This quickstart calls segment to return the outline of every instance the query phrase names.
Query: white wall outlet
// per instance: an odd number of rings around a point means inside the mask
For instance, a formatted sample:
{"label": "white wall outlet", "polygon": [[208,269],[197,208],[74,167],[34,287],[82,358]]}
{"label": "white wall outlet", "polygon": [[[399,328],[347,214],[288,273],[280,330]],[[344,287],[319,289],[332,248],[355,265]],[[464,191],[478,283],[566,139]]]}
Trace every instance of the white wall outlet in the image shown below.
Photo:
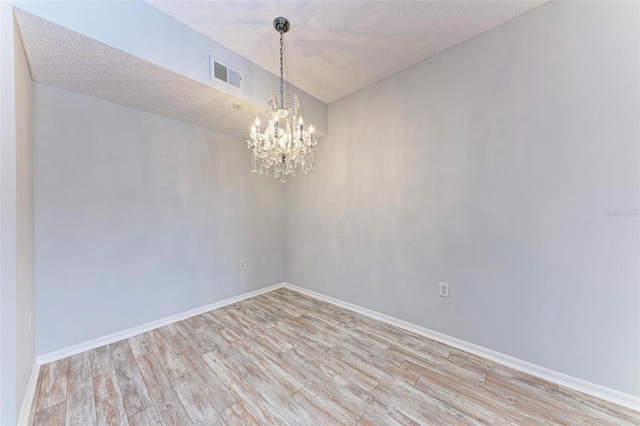
{"label": "white wall outlet", "polygon": [[240,261],[239,268],[241,270],[245,270],[246,268],[245,261]]}
{"label": "white wall outlet", "polygon": [[32,329],[32,313],[30,310],[28,313],[28,330],[31,331]]}
{"label": "white wall outlet", "polygon": [[442,283],[442,281],[439,285],[439,295],[442,297],[449,298],[449,289],[450,285],[447,283]]}

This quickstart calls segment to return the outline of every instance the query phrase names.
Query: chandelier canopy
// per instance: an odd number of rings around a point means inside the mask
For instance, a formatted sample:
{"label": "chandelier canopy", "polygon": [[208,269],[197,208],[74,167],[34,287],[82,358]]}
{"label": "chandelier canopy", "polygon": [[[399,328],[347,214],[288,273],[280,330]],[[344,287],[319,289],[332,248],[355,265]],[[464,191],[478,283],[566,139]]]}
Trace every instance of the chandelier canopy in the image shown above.
{"label": "chandelier canopy", "polygon": [[300,106],[298,97],[294,94],[290,103],[285,107],[284,100],[283,55],[283,35],[290,29],[290,23],[286,18],[278,17],[273,20],[273,26],[280,35],[280,104],[272,88],[266,112],[266,127],[261,132],[261,123],[258,116],[252,126],[248,143],[248,147],[252,152],[252,158],[251,173],[269,174],[270,168],[274,168],[273,175],[284,183],[287,175],[295,176],[298,166],[305,174],[315,168],[313,150],[317,149],[317,140],[314,136],[314,130],[312,125],[305,129],[303,119],[299,112]]}

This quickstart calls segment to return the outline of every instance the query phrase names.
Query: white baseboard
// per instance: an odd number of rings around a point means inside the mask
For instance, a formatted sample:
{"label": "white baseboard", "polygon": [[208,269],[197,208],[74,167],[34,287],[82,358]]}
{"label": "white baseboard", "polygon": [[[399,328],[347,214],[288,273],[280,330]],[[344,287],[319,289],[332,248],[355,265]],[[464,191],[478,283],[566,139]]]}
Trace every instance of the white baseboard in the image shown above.
{"label": "white baseboard", "polygon": [[24,397],[21,409],[19,414],[18,421],[18,426],[27,426],[28,424],[30,412],[35,399],[35,396],[38,378],[40,366],[36,359],[34,362],[29,380]]}
{"label": "white baseboard", "polygon": [[438,332],[353,304],[287,283],[284,283],[283,287],[367,316],[415,333],[501,364],[570,389],[584,393],[621,406],[640,412],[640,397],[628,394],[577,378],[524,361]]}
{"label": "white baseboard", "polygon": [[283,287],[285,283],[280,283],[217,302],[203,306],[184,312],[173,315],[138,326],[79,344],[68,347],[63,349],[38,356],[36,360],[39,365],[48,363],[109,344],[173,323],[222,307]]}

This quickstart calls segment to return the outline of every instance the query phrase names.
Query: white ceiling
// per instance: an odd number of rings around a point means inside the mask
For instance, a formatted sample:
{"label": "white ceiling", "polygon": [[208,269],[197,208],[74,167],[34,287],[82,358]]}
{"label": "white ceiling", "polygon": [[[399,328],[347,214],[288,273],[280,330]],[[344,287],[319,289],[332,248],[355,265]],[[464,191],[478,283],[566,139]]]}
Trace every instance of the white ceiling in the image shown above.
{"label": "white ceiling", "polygon": [[283,15],[290,20],[292,28],[285,36],[285,79],[324,102],[329,103],[494,27],[545,3],[548,0],[530,1],[167,1],[148,0],[150,4],[215,40],[273,73],[279,74],[279,36],[272,26],[273,18]]}
{"label": "white ceiling", "polygon": [[263,113],[264,109],[173,72],[110,46],[16,8],[14,11],[29,64],[32,79],[36,81],[178,120],[243,138],[247,136],[248,123],[252,123],[255,117]]}

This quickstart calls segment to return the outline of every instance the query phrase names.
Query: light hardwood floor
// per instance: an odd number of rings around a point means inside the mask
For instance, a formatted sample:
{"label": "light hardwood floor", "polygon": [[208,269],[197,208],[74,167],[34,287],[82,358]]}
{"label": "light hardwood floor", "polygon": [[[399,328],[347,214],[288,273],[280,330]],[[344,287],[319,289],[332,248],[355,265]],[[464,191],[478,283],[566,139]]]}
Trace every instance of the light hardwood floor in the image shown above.
{"label": "light hardwood floor", "polygon": [[565,424],[640,425],[639,413],[569,390],[364,316],[286,289],[280,289],[115,343],[42,366],[31,416],[32,425],[145,425],[152,424],[191,425],[343,425]]}

